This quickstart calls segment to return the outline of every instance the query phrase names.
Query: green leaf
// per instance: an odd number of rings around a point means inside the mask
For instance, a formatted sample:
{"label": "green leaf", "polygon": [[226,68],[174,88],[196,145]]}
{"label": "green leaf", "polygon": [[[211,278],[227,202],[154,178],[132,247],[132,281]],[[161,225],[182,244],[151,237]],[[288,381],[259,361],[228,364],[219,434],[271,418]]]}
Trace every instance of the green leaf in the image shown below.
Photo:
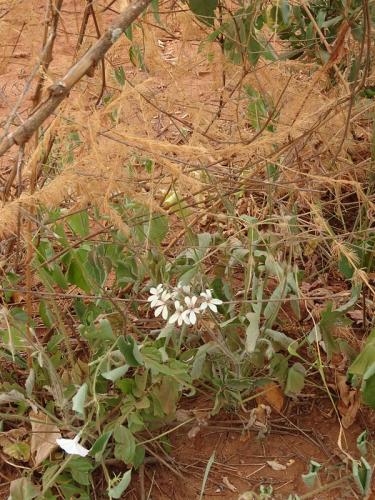
{"label": "green leaf", "polygon": [[69,285],[69,284],[66,278],[63,273],[59,264],[54,264],[56,265],[53,265],[52,271],[50,275],[55,283],[60,287],[63,289],[67,289]]}
{"label": "green leaf", "polygon": [[46,301],[44,300],[40,300],[39,307],[39,314],[45,326],[49,327],[50,328],[55,324],[55,320],[53,314],[50,309]]}
{"label": "green leaf", "polygon": [[158,399],[165,415],[169,416],[174,415],[176,410],[176,406],[179,395],[179,384],[174,380],[172,380],[168,377],[163,377],[160,386],[155,386],[153,390],[154,394]]}
{"label": "green leaf", "polygon": [[152,12],[155,19],[157,23],[161,24],[161,21],[159,11],[159,0],[152,0],[151,2]]}
{"label": "green leaf", "polygon": [[261,51],[262,48],[260,44],[253,34],[250,34],[248,42],[248,49],[247,53],[248,59],[254,67],[257,63],[261,55],[262,49]]}
{"label": "green leaf", "polygon": [[85,414],[84,407],[88,391],[88,388],[87,383],[84,383],[79,389],[76,394],[73,398],[72,401],[72,405],[73,411],[75,411],[81,415],[84,419]]}
{"label": "green leaf", "polygon": [[287,292],[286,277],[284,276],[279,284],[275,289],[271,295],[270,299],[265,308],[263,313],[266,320],[266,327],[271,328],[282,305],[282,301],[286,296]]}
{"label": "green leaf", "polygon": [[179,282],[183,285],[187,285],[191,282],[194,277],[198,272],[199,271],[199,267],[195,265],[193,266],[192,266],[184,273],[180,276]]}
{"label": "green leaf", "polygon": [[218,349],[216,342],[211,341],[199,347],[199,348],[195,355],[191,370],[191,374],[192,380],[196,380],[200,378],[202,374],[207,355],[208,354]]}
{"label": "green leaf", "polygon": [[357,442],[356,440],[358,450],[359,450],[362,456],[365,456],[367,453],[367,442],[368,434],[367,430],[364,430],[357,438]]}
{"label": "green leaf", "polygon": [[90,479],[91,473],[94,468],[94,466],[90,460],[86,458],[80,457],[78,458],[74,458],[69,461],[67,468],[70,472],[74,480],[81,485],[88,486],[90,483]]}
{"label": "green leaf", "polygon": [[317,473],[315,472],[310,472],[306,474],[302,474],[301,476],[304,482],[308,488],[312,489],[317,479]]}
{"label": "green leaf", "polygon": [[288,362],[287,358],[283,355],[279,353],[276,353],[272,358],[270,365],[270,368],[272,375],[276,377],[280,383],[280,384],[284,385],[288,372]]}
{"label": "green leaf", "polygon": [[146,69],[144,62],[143,54],[141,48],[137,45],[132,45],[129,49],[129,56],[130,60],[135,67],[139,67],[142,71],[145,71]]}
{"label": "green leaf", "polygon": [[205,470],[204,476],[203,478],[202,485],[200,493],[199,500],[202,500],[204,496],[205,487],[207,482],[208,476],[213,464],[214,464],[215,458],[215,451],[214,451],[211,456],[207,463]]}
{"label": "green leaf", "polygon": [[124,30],[124,33],[129,40],[132,41],[133,39],[133,35],[132,24],[130,24],[129,27]]}
{"label": "green leaf", "polygon": [[214,12],[218,5],[218,0],[187,0],[190,8],[200,21],[210,26],[213,26],[215,17]]}
{"label": "green leaf", "polygon": [[32,500],[37,497],[40,497],[40,491],[29,479],[24,477],[14,480],[10,484],[10,493],[9,500]]}
{"label": "green leaf", "polygon": [[131,393],[134,386],[134,381],[131,379],[121,379],[123,380],[118,380],[116,381],[116,385],[120,390],[121,392],[125,394],[129,394]]}
{"label": "green leaf", "polygon": [[121,336],[118,340],[118,345],[119,349],[125,358],[127,364],[131,367],[135,367],[142,366],[144,362],[143,358],[138,348],[138,346],[134,339],[130,336],[125,337]]}
{"label": "green leaf", "polygon": [[362,389],[362,396],[364,403],[374,409],[375,409],[375,374],[370,377],[366,379],[364,383],[364,387]]}
{"label": "green leaf", "polygon": [[110,439],[112,435],[112,431],[110,431],[103,433],[95,442],[90,451],[90,455],[95,457],[95,462],[100,462],[109,440]]}
{"label": "green leaf", "polygon": [[363,496],[367,496],[370,492],[372,479],[372,468],[369,464],[364,457],[361,457],[360,461],[353,461],[352,467],[352,471],[354,479],[360,491]]}
{"label": "green leaf", "polygon": [[83,237],[88,236],[89,232],[89,219],[87,210],[85,210],[72,215],[67,218],[67,223],[77,236]]}
{"label": "green leaf", "polygon": [[371,331],[371,332],[367,339],[365,344],[362,349],[362,350],[355,359],[348,369],[348,373],[359,376],[363,377],[368,370],[375,364],[375,329]]}
{"label": "green leaf", "polygon": [[144,232],[150,241],[154,244],[160,245],[164,239],[168,231],[168,218],[163,215],[156,215],[151,219],[149,223],[144,224]]}
{"label": "green leaf", "polygon": [[131,481],[131,477],[132,469],[131,469],[124,473],[124,474],[121,480],[117,485],[113,487],[108,490],[108,494],[110,498],[119,499],[120,499],[125,490],[127,489]]}
{"label": "green leaf", "polygon": [[116,425],[114,432],[114,438],[116,442],[115,451],[114,453],[116,458],[123,461],[126,465],[132,463],[134,456],[136,447],[136,443],[135,439],[133,435],[129,429],[122,425]]}
{"label": "green leaf", "polygon": [[282,332],[271,329],[265,329],[265,335],[266,335],[274,342],[278,344],[283,348],[287,350],[288,350],[289,346],[295,341]]}
{"label": "green leaf", "polygon": [[129,436],[133,437],[131,431],[123,425],[116,425],[116,426],[114,430],[114,438],[116,442],[117,443],[124,444],[129,440]]}
{"label": "green leaf", "polygon": [[124,365],[111,370],[106,372],[101,373],[102,377],[113,382],[117,381],[117,380],[125,375],[129,369],[129,365]]}
{"label": "green leaf", "polygon": [[301,363],[295,363],[288,371],[287,379],[285,389],[284,391],[287,396],[292,396],[300,394],[304,386],[305,373],[305,369]]}
{"label": "green leaf", "polygon": [[284,24],[287,25],[289,21],[289,17],[290,9],[288,0],[281,0],[279,4],[279,7],[282,15],[282,19]]}
{"label": "green leaf", "polygon": [[72,255],[71,261],[66,276],[70,283],[75,285],[82,289],[85,293],[90,293],[92,292],[91,288],[84,265],[85,264],[83,255],[82,251],[79,255],[76,250]]}
{"label": "green leaf", "polygon": [[347,302],[335,310],[344,313],[348,312],[358,301],[359,300],[362,288],[362,284],[358,284],[358,285],[353,286],[351,292],[351,297],[348,302]]}
{"label": "green leaf", "polygon": [[123,66],[118,66],[120,67],[115,68],[114,73],[116,81],[120,84],[118,85],[124,86],[126,82],[125,70],[124,70]]}
{"label": "green leaf", "polygon": [[246,334],[245,347],[247,353],[253,353],[255,350],[257,340],[260,334],[260,329],[259,324],[260,320],[259,315],[260,314],[253,312],[245,314],[248,320],[249,324],[246,330]]}
{"label": "green leaf", "polygon": [[145,456],[145,448],[142,446],[137,446],[134,454],[132,463],[135,469],[138,469],[140,465],[144,462]]}

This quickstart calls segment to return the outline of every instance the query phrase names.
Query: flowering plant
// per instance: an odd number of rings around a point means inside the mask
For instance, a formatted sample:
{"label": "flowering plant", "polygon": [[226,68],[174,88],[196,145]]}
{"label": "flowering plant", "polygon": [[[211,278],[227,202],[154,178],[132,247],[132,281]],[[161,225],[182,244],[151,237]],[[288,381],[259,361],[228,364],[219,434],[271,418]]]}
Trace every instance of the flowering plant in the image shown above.
{"label": "flowering plant", "polygon": [[209,310],[214,313],[218,312],[217,306],[222,304],[222,300],[212,297],[212,289],[207,289],[198,295],[193,294],[190,286],[185,286],[180,283],[175,287],[170,287],[166,285],[160,284],[150,289],[150,293],[148,301],[154,310],[155,317],[161,316],[164,320],[168,320],[168,323],[173,324],[177,323],[178,327],[184,324],[191,326],[196,324],[198,315]]}

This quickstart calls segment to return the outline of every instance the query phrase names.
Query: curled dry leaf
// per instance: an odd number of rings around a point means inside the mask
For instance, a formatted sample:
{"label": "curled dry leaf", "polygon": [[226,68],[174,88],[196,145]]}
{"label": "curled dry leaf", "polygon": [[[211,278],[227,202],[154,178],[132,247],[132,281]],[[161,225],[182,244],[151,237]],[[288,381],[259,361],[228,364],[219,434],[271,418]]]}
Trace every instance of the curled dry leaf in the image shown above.
{"label": "curled dry leaf", "polygon": [[30,412],[30,417],[32,429],[31,444],[31,453],[35,466],[39,465],[57,448],[56,439],[60,439],[62,437],[58,428],[49,418],[48,415],[41,412]]}
{"label": "curled dry leaf", "polygon": [[352,389],[346,382],[346,376],[338,373],[337,378],[337,386],[340,398],[338,405],[338,409],[342,419],[341,421],[344,428],[349,428],[354,422],[360,406],[360,400],[358,390]]}
{"label": "curled dry leaf", "polygon": [[255,408],[253,408],[250,412],[249,420],[247,425],[247,429],[251,428],[255,429],[268,430],[268,423],[269,417],[271,413],[271,409],[269,405],[260,404]]}
{"label": "curled dry leaf", "polygon": [[4,454],[14,459],[25,462],[28,462],[30,455],[30,448],[27,437],[28,432],[26,428],[20,427],[4,432],[0,432],[0,446]]}
{"label": "curled dry leaf", "polygon": [[272,470],[276,471],[280,471],[288,469],[287,468],[287,466],[282,464],[275,460],[271,460],[273,461],[267,461],[267,463],[272,469]]}
{"label": "curled dry leaf", "polygon": [[178,409],[175,414],[177,422],[185,422],[192,418],[192,412],[187,410],[182,409]]}
{"label": "curled dry leaf", "polygon": [[189,439],[193,439],[197,436],[201,429],[202,428],[198,425],[193,427],[189,430],[188,435]]}
{"label": "curled dry leaf", "polygon": [[222,479],[223,483],[229,490],[233,492],[237,492],[238,491],[236,487],[229,481],[228,477],[224,476]]}

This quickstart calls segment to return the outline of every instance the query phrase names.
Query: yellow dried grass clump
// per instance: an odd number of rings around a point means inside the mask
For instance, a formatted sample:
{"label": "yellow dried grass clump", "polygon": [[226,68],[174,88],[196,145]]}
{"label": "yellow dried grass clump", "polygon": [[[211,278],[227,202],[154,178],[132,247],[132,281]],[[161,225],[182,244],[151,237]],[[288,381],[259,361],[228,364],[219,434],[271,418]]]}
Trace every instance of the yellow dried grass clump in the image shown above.
{"label": "yellow dried grass clump", "polygon": [[[345,102],[338,99],[346,94],[344,87],[331,96],[319,89],[322,85],[312,86],[311,78],[301,63],[259,63],[256,70],[244,75],[240,67],[233,65],[224,58],[217,44],[201,42],[206,38],[206,30],[193,21],[191,13],[181,12],[165,16],[163,28],[156,27],[152,16],[145,16],[145,31],[133,28],[133,43],[123,37],[107,57],[114,66],[123,65],[129,81],[122,88],[117,82],[112,68],[107,64],[107,95],[111,98],[107,105],[94,109],[93,98],[101,88],[100,71],[92,78],[82,82],[49,128],[36,149],[28,157],[24,171],[24,183],[40,174],[42,153],[53,133],[57,136],[54,149],[62,164],[53,179],[31,194],[22,194],[20,198],[6,203],[0,210],[0,237],[16,233],[19,210],[25,216],[29,209],[39,204],[54,208],[64,203],[68,206],[96,205],[120,230],[127,231],[126,221],[122,221],[109,202],[113,194],[121,192],[145,205],[152,211],[163,211],[161,204],[162,196],[173,184],[181,195],[202,203],[202,191],[213,192],[216,201],[221,193],[253,185],[262,186],[266,163],[273,163],[281,170],[276,192],[281,196],[292,191],[294,200],[311,211],[316,225],[324,232],[329,231],[324,218],[312,209],[320,195],[318,190],[345,185],[357,190],[362,200],[366,197],[359,183],[351,177],[350,170],[346,170],[345,179],[336,174],[337,163],[329,163],[338,150],[345,159],[347,142],[341,140],[346,127]],[[248,83],[277,106],[277,118],[274,131],[264,130],[257,135],[249,125],[246,100],[241,90]],[[68,136],[73,130],[82,139],[72,164],[64,164],[63,158]],[[145,48],[145,72],[133,67],[129,62],[128,51],[131,43]],[[141,158],[151,159],[156,166],[150,175],[141,165]],[[303,180],[312,190],[299,191]],[[219,101],[223,107],[218,115]],[[101,25],[107,20],[101,15]],[[226,84],[223,88],[223,70]]]}

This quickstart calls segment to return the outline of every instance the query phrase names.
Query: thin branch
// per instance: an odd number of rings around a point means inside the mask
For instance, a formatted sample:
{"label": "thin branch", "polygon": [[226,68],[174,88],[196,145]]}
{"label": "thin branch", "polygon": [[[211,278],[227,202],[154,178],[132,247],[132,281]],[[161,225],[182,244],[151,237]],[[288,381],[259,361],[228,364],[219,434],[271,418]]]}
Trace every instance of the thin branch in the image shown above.
{"label": "thin branch", "polygon": [[52,60],[53,48],[57,32],[58,20],[59,22],[61,7],[62,9],[63,0],[56,0],[56,3],[51,2],[47,20],[46,23],[46,28],[42,56],[40,62],[40,72],[38,82],[32,99],[34,109],[39,104],[43,88],[46,73]]}
{"label": "thin branch", "polygon": [[56,81],[53,85],[49,87],[49,96],[24,123],[17,128],[14,132],[8,134],[0,143],[0,156],[4,155],[14,144],[21,145],[26,143],[34,133],[68,96],[71,90],[91,69],[96,67],[120,36],[141,13],[145,10],[152,0],[136,0],[125,9],[118,17],[111,27],[108,28],[102,36],[77,63],[72,66],[61,80]]}

